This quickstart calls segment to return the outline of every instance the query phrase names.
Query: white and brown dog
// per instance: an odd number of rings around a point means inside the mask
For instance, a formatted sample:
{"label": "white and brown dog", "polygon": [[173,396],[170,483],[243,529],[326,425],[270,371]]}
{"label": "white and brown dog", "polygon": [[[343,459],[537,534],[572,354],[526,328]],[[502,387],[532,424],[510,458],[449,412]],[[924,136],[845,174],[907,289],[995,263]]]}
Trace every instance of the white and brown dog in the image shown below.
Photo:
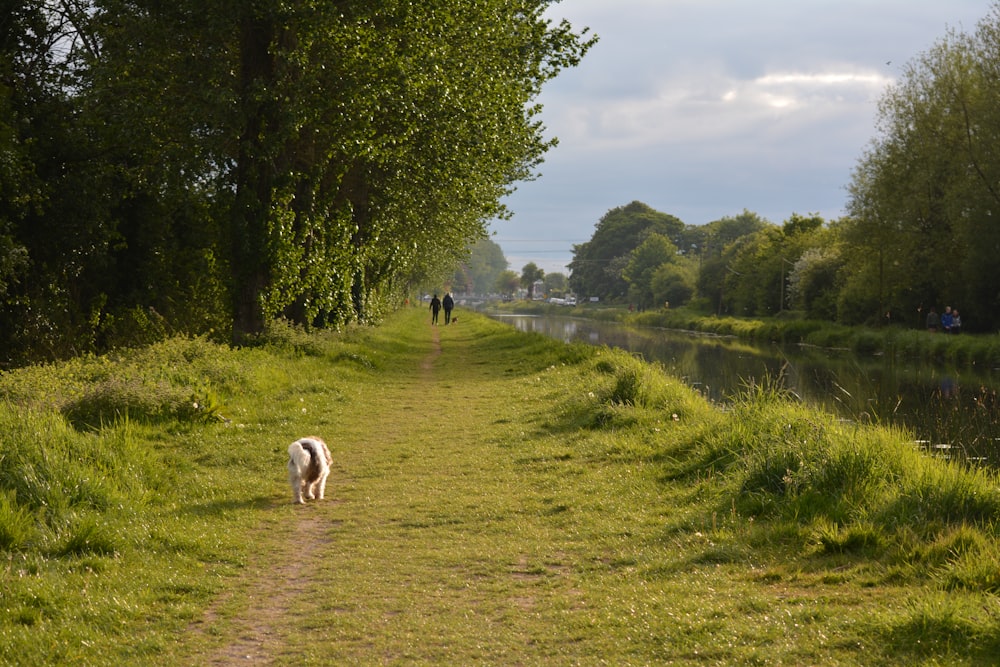
{"label": "white and brown dog", "polygon": [[332,459],[329,449],[322,439],[314,436],[309,436],[295,441],[288,447],[289,457],[288,467],[289,473],[289,481],[292,488],[294,502],[298,504],[304,503],[306,499],[324,499],[327,478],[330,472],[330,466]]}

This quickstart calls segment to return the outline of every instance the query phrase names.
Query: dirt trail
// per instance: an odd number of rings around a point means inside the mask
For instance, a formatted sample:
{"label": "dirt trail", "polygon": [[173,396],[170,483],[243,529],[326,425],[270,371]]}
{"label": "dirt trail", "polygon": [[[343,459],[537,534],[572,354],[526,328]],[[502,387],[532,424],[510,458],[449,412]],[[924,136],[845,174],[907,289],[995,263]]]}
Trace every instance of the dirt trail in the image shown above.
{"label": "dirt trail", "polygon": [[[288,539],[267,541],[279,547],[266,554],[258,554],[257,562],[248,567],[239,593],[254,603],[234,616],[224,620],[223,608],[230,602],[231,595],[221,596],[191,628],[192,632],[206,633],[220,631],[232,639],[204,658],[202,664],[219,667],[280,664],[281,649],[285,639],[281,628],[287,628],[292,616],[291,611],[302,597],[310,594],[309,573],[319,566],[330,544],[327,521],[316,515],[317,505],[305,505],[297,513],[296,522],[280,527]],[[432,326],[430,351],[420,362],[419,384],[431,383],[434,363],[441,354],[440,331]],[[336,492],[332,490],[334,480],[332,475],[326,503],[336,503]]]}
{"label": "dirt trail", "polygon": [[[245,609],[239,617],[231,619],[232,629],[229,634],[235,638],[206,658],[204,664],[222,667],[233,665],[264,665],[273,663],[276,647],[281,640],[274,629],[288,614],[296,597],[307,593],[308,581],[304,576],[315,559],[320,558],[324,542],[321,519],[303,514],[294,527],[296,538],[281,542],[286,548],[280,552],[268,554],[267,561],[276,567],[258,572],[245,584],[249,590],[249,599],[254,600],[254,606]],[[229,599],[225,596],[208,609],[204,617],[193,629],[205,633],[220,621],[219,607]]]}

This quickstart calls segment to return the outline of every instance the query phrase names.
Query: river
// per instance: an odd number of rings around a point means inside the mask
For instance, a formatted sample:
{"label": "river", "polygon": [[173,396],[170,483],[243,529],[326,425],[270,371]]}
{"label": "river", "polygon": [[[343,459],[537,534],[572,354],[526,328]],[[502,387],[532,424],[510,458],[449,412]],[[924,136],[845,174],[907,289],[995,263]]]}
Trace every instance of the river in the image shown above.
{"label": "river", "polygon": [[775,381],[809,405],[821,408],[848,420],[892,424],[906,428],[932,454],[1000,466],[1000,374],[938,365],[903,362],[886,356],[862,358],[853,353],[796,346],[758,345],[731,338],[708,336],[670,330],[630,327],[617,323],[567,317],[518,315],[493,315],[522,331],[538,332],[565,342],[581,342],[624,349],[649,361],[657,362],[712,401],[724,404],[751,382]]}

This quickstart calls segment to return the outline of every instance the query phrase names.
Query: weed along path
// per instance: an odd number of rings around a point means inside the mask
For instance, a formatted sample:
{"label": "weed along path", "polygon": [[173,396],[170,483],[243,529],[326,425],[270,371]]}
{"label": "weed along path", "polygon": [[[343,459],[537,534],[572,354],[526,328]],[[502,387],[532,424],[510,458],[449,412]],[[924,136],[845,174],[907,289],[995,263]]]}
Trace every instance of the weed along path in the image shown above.
{"label": "weed along path", "polygon": [[[748,424],[712,407],[678,381],[620,352],[568,346],[465,313],[451,326],[429,326],[427,313],[416,308],[395,315],[381,328],[348,332],[335,351],[289,360],[289,389],[266,401],[272,411],[259,417],[265,437],[282,443],[312,432],[328,440],[334,460],[325,501],[293,506],[286,486],[282,446],[261,476],[264,500],[253,507],[238,573],[229,577],[203,613],[195,614],[171,664],[244,665],[650,665],[770,665],[981,664],[1000,645],[990,615],[988,600],[952,587],[944,598],[933,580],[960,544],[986,544],[989,538],[970,537],[967,523],[907,566],[895,551],[873,552],[876,528],[865,522],[869,543],[830,522],[766,517],[763,505],[745,504],[742,464],[720,467],[727,450],[757,437]],[[804,423],[816,435],[818,417],[795,408],[777,408],[774,433],[783,439]],[[779,494],[759,494],[760,503],[781,501]],[[755,417],[768,434],[771,422]],[[968,612],[968,625],[954,622]]]}

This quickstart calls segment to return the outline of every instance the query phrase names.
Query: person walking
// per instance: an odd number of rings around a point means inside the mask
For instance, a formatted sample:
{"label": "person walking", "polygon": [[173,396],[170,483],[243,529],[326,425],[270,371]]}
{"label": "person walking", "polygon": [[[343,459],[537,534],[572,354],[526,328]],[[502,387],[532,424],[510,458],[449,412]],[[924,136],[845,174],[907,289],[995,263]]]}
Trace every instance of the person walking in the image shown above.
{"label": "person walking", "polygon": [[441,301],[435,292],[430,302],[430,309],[432,313],[432,325],[438,324],[439,312],[442,305]]}
{"label": "person walking", "polygon": [[453,298],[450,293],[446,293],[443,300],[443,305],[446,325],[450,324],[452,311],[454,307],[454,302]]}

